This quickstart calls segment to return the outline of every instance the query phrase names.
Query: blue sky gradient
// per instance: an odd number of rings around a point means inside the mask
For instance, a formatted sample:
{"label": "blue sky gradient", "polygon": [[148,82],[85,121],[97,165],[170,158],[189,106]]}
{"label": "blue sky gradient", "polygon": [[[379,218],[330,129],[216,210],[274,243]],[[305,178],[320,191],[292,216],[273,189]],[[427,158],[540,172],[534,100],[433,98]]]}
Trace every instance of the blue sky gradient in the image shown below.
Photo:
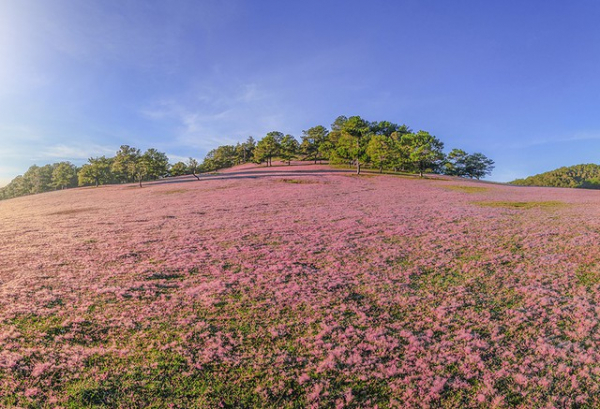
{"label": "blue sky gradient", "polygon": [[491,180],[506,181],[569,165],[600,162],[600,116],[597,111],[600,100],[600,3],[593,1],[451,1],[285,1],[201,0],[147,1],[4,0],[0,4],[0,186],[26,171],[29,166],[68,160],[81,166],[90,156],[113,155],[122,143],[144,149],[154,147],[167,153],[172,162],[191,156],[201,159],[210,149],[276,130],[299,137],[304,129],[320,124],[329,126],[338,115],[359,115],[369,120],[387,120],[426,130],[445,142],[447,151],[455,147],[483,153],[497,162]]}

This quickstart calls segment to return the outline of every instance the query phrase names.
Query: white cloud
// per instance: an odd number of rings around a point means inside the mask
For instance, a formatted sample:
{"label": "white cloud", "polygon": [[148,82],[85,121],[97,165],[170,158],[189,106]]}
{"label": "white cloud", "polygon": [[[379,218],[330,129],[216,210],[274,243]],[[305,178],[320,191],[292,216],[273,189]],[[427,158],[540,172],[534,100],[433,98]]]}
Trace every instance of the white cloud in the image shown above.
{"label": "white cloud", "polygon": [[539,146],[554,144],[592,140],[600,140],[600,132],[584,131],[574,132],[572,135],[558,135],[542,137],[523,138],[517,142],[511,143],[507,145],[505,144],[498,145],[499,148],[520,149]]}
{"label": "white cloud", "polygon": [[185,156],[187,157],[176,155],[168,154],[169,162],[172,164],[174,164],[178,162],[182,162],[186,163],[188,161],[189,157],[190,156]]}
{"label": "white cloud", "polygon": [[113,155],[116,149],[98,145],[92,145],[72,144],[68,145],[64,144],[58,144],[45,147],[38,154],[40,158],[62,160],[86,160],[91,157],[96,156],[109,155]]}
{"label": "white cloud", "polygon": [[175,143],[179,145],[207,151],[224,144],[235,144],[251,135],[261,138],[261,134],[273,130],[280,130],[289,125],[285,120],[283,109],[276,95],[256,83],[241,84],[217,78],[210,82],[206,81],[195,86],[187,94],[158,100],[140,111],[143,116],[156,121],[173,120],[176,125]]}

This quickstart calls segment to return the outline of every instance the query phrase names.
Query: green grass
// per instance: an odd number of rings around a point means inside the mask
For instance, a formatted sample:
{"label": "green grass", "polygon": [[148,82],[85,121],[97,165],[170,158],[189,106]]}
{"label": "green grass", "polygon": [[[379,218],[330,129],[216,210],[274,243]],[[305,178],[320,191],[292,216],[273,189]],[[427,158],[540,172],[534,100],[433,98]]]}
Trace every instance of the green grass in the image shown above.
{"label": "green grass", "polygon": [[281,179],[280,181],[284,183],[297,184],[314,184],[319,182],[317,182],[312,180],[294,179]]}
{"label": "green grass", "polygon": [[590,287],[600,284],[600,266],[593,264],[580,265],[575,274],[577,281],[582,285],[589,288]]}
{"label": "green grass", "polygon": [[489,191],[490,189],[486,187],[474,186],[449,185],[445,185],[447,186],[441,186],[444,188],[450,190],[462,192],[467,193],[480,193]]}
{"label": "green grass", "polygon": [[92,211],[98,210],[98,208],[92,207],[88,207],[86,208],[72,209],[59,211],[50,213],[48,215],[52,216],[57,215],[70,215],[89,212]]}
{"label": "green grass", "polygon": [[185,193],[189,191],[186,189],[173,189],[175,190],[170,190],[155,192],[158,194],[167,195]]}
{"label": "green grass", "polygon": [[556,208],[566,206],[566,203],[558,201],[538,201],[522,202],[500,201],[482,201],[478,202],[473,202],[474,204],[485,207],[507,208],[520,209],[545,208]]}

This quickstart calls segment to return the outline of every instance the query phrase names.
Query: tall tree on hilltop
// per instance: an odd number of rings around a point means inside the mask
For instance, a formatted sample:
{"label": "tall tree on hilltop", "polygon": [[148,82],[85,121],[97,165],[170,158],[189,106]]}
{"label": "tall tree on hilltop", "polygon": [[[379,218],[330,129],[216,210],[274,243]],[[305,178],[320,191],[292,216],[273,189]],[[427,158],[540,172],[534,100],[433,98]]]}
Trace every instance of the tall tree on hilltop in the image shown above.
{"label": "tall tree on hilltop", "polygon": [[444,165],[444,173],[448,175],[473,178],[479,179],[490,174],[494,168],[494,161],[488,158],[484,155],[480,153],[469,154],[463,150],[459,149],[453,149],[447,156],[446,162]]}
{"label": "tall tree on hilltop", "polygon": [[379,168],[380,173],[382,173],[384,168],[390,164],[393,158],[393,140],[387,136],[379,134],[372,136],[367,146],[366,152],[374,166]]}
{"label": "tall tree on hilltop", "polygon": [[146,155],[141,155],[134,161],[130,163],[130,172],[133,176],[134,180],[138,182],[140,189],[142,186],[142,182],[146,177],[150,176],[152,169],[152,163],[150,159]]}
{"label": "tall tree on hilltop", "polygon": [[41,166],[33,165],[27,170],[23,176],[23,183],[22,188],[28,192],[24,194],[34,194],[46,192],[54,189],[52,182],[52,174],[56,165],[46,164],[48,165]]}
{"label": "tall tree on hilltop", "polygon": [[235,146],[231,145],[222,145],[210,151],[206,156],[203,161],[201,167],[204,172],[213,171],[234,166],[237,162],[237,151]]}
{"label": "tall tree on hilltop", "polygon": [[419,174],[422,178],[424,172],[429,169],[435,171],[444,159],[443,149],[444,145],[441,141],[432,135],[425,131],[420,131],[415,134],[406,134],[401,137],[401,143],[407,147],[409,153],[408,160]]}
{"label": "tall tree on hilltop", "polygon": [[315,165],[322,152],[322,146],[326,143],[329,133],[329,132],[323,125],[318,125],[307,130],[303,131],[302,142],[300,146],[300,149],[307,159],[314,160]]}
{"label": "tall tree on hilltop", "polygon": [[116,179],[123,183],[136,181],[136,164],[140,156],[140,150],[128,145],[122,145],[114,158],[112,164],[112,171]]}
{"label": "tall tree on hilltop", "polygon": [[299,144],[297,140],[291,135],[287,134],[282,139],[280,143],[280,157],[282,161],[287,162],[289,166],[291,164],[291,160],[295,158],[298,152],[299,148]]}
{"label": "tall tree on hilltop", "polygon": [[170,166],[169,172],[170,176],[181,176],[187,174],[187,167],[185,163],[180,161]]}
{"label": "tall tree on hilltop", "polygon": [[64,189],[68,187],[75,186],[77,179],[77,169],[74,165],[69,162],[60,162],[54,169],[52,175],[52,183],[56,188],[60,189]]}
{"label": "tall tree on hilltop", "polygon": [[392,144],[390,147],[391,151],[390,155],[391,155],[389,163],[394,171],[405,170],[410,163],[409,157],[411,148],[402,143],[402,136],[409,134],[412,132],[409,128],[403,125],[398,131],[392,133],[390,137]]}
{"label": "tall tree on hilltop", "polygon": [[487,158],[483,153],[475,153],[468,156],[466,164],[466,175],[471,178],[480,179],[487,175],[491,175],[494,168],[494,160]]}
{"label": "tall tree on hilltop", "polygon": [[238,163],[246,163],[252,160],[254,150],[256,146],[256,142],[252,136],[249,136],[245,142],[240,144],[236,145],[236,149],[237,159]]}
{"label": "tall tree on hilltop", "polygon": [[190,173],[198,180],[200,180],[199,175],[198,177],[197,173],[199,166],[199,164],[197,160],[191,157],[189,157],[187,161],[187,166]]}
{"label": "tall tree on hilltop", "polygon": [[467,152],[461,149],[453,149],[447,156],[444,165],[444,172],[446,175],[463,177],[466,176],[466,168],[468,155]]}
{"label": "tall tree on hilltop", "polygon": [[155,180],[166,175],[168,170],[169,162],[167,155],[164,153],[160,152],[153,148],[149,148],[142,156],[147,165],[147,176],[151,179]]}
{"label": "tall tree on hilltop", "polygon": [[112,159],[104,156],[100,157],[87,159],[89,163],[82,166],[78,173],[79,185],[81,186],[94,183],[96,187],[102,184],[108,183],[111,181],[113,176],[111,171]]}
{"label": "tall tree on hilltop", "polygon": [[343,149],[339,152],[348,159],[352,160],[356,163],[357,174],[360,174],[362,162],[367,161],[366,151],[366,147],[369,141],[371,134],[370,124],[359,116],[353,116],[343,123],[341,130],[341,135],[339,143]]}
{"label": "tall tree on hilltop", "polygon": [[254,151],[254,158],[256,163],[266,162],[267,166],[272,166],[272,158],[279,154],[280,143],[284,136],[281,132],[276,131],[272,131],[259,141]]}
{"label": "tall tree on hilltop", "polygon": [[349,119],[345,116],[342,115],[337,117],[331,125],[331,130],[328,134],[326,139],[322,142],[318,148],[320,156],[334,163],[340,160],[347,160],[338,153],[338,147],[342,133],[342,127]]}
{"label": "tall tree on hilltop", "polygon": [[400,126],[394,123],[387,121],[378,121],[380,122],[375,121],[370,124],[371,132],[375,135],[383,135],[389,137],[395,132],[399,130]]}

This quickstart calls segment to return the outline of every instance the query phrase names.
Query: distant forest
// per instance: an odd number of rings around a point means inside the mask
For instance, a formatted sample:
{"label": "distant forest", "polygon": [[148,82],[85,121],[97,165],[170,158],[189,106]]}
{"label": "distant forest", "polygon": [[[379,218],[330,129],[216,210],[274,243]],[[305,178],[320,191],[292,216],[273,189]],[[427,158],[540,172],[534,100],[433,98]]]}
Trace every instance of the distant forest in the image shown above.
{"label": "distant forest", "polygon": [[167,155],[152,148],[142,153],[138,148],[122,145],[113,158],[104,156],[89,158],[88,162],[79,168],[68,161],[41,166],[33,165],[22,175],[16,177],[5,187],[0,189],[0,200],[14,197],[80,186],[95,186],[117,183],[138,183],[141,187],[143,182],[171,176],[192,175],[199,179],[200,174],[251,162],[271,166],[274,160],[289,164],[294,160],[318,162],[325,161],[331,164],[354,166],[358,174],[365,167],[382,171],[417,173],[421,176],[425,173],[434,173],[478,179],[490,175],[494,167],[494,162],[481,153],[470,154],[460,149],[454,149],[447,154],[443,152],[444,142],[425,131],[414,132],[407,126],[385,121],[370,122],[358,116],[347,117],[339,115],[328,130],[322,124],[303,131],[300,140],[291,135],[276,131],[270,132],[257,142],[253,137],[235,145],[224,145],[210,151],[201,163],[190,157],[187,161],[170,164]]}
{"label": "distant forest", "polygon": [[583,164],[567,167],[562,167],[551,171],[521,179],[513,180],[510,184],[526,186],[539,186],[558,187],[581,188],[587,188],[600,189],[600,165],[594,164]]}

